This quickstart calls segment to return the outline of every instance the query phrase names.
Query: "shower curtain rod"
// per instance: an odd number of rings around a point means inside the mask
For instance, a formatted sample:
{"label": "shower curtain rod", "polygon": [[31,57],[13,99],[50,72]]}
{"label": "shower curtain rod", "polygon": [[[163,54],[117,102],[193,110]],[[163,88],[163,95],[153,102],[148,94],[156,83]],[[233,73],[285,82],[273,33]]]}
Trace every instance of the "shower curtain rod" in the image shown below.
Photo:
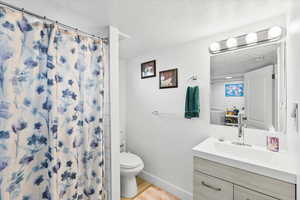
{"label": "shower curtain rod", "polygon": [[62,23],[52,19],[45,17],[47,16],[42,16],[31,12],[22,8],[9,4],[0,0],[0,5],[3,5],[12,9],[17,10],[28,15],[30,15],[40,19],[45,20],[52,23],[55,23],[65,28],[73,30],[77,32],[79,32],[88,36],[91,37],[103,40],[106,42],[108,41],[108,38],[103,38],[87,32],[83,31],[79,29]]}

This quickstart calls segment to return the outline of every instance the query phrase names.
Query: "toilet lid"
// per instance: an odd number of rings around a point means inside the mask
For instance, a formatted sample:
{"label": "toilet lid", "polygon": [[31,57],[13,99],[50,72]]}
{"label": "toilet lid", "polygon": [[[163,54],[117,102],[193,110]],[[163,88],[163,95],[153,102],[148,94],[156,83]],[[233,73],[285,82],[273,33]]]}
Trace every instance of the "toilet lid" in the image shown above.
{"label": "toilet lid", "polygon": [[138,158],[138,156],[131,153],[127,153],[123,152],[120,155],[120,163],[121,167],[129,169],[130,168],[134,168],[139,166],[142,165],[143,162],[139,156]]}

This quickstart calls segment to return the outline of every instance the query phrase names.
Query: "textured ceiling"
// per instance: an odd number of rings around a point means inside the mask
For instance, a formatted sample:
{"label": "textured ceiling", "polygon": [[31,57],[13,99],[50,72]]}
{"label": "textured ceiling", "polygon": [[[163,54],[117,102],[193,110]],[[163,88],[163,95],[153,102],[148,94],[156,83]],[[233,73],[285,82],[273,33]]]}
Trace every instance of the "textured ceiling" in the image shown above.
{"label": "textured ceiling", "polygon": [[130,40],[122,40],[121,45],[121,57],[128,58],[150,51],[197,39],[197,38],[211,34],[224,31],[282,14],[286,11],[289,0],[188,0],[6,0],[6,2],[19,6],[37,13],[41,15],[46,15],[57,20],[77,27],[93,33],[100,33],[106,25],[110,24],[116,26],[123,32],[131,36]]}

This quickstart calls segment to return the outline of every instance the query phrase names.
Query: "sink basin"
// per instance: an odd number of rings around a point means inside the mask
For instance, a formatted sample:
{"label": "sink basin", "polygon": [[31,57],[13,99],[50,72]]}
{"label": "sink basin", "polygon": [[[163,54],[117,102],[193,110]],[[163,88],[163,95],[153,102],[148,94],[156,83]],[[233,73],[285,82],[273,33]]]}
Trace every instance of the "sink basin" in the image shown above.
{"label": "sink basin", "polygon": [[252,146],[246,146],[233,144],[232,141],[224,140],[226,141],[220,141],[216,138],[210,137],[204,141],[193,148],[193,155],[197,157],[224,164],[233,167],[243,169],[248,171],[277,179],[291,183],[297,183],[297,169],[296,158],[283,151],[281,152],[272,152],[267,150],[266,147]]}
{"label": "sink basin", "polygon": [[251,147],[247,146],[242,146],[233,144],[229,142],[220,142],[216,141],[214,144],[216,151],[231,157],[234,158],[243,159],[248,160],[252,162],[269,162],[271,161],[273,157],[273,153],[265,150],[258,147],[252,146]]}

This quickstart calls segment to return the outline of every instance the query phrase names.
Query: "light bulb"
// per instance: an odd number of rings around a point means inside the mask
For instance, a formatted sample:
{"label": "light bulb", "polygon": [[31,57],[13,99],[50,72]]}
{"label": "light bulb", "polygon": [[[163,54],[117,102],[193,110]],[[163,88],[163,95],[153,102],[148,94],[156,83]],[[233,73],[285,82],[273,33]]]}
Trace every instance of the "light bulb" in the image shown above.
{"label": "light bulb", "polygon": [[228,48],[232,48],[237,46],[237,42],[236,38],[229,38],[226,42],[226,44]]}
{"label": "light bulb", "polygon": [[221,50],[220,49],[220,44],[217,42],[215,42],[210,45],[210,50],[214,52],[217,51]]}
{"label": "light bulb", "polygon": [[248,35],[247,33],[246,40],[247,44],[249,44],[256,43],[258,40],[257,33],[249,33]]}
{"label": "light bulb", "polygon": [[273,39],[278,37],[281,36],[282,32],[282,28],[278,26],[276,26],[271,28],[270,28],[268,32],[268,37],[269,39]]}

